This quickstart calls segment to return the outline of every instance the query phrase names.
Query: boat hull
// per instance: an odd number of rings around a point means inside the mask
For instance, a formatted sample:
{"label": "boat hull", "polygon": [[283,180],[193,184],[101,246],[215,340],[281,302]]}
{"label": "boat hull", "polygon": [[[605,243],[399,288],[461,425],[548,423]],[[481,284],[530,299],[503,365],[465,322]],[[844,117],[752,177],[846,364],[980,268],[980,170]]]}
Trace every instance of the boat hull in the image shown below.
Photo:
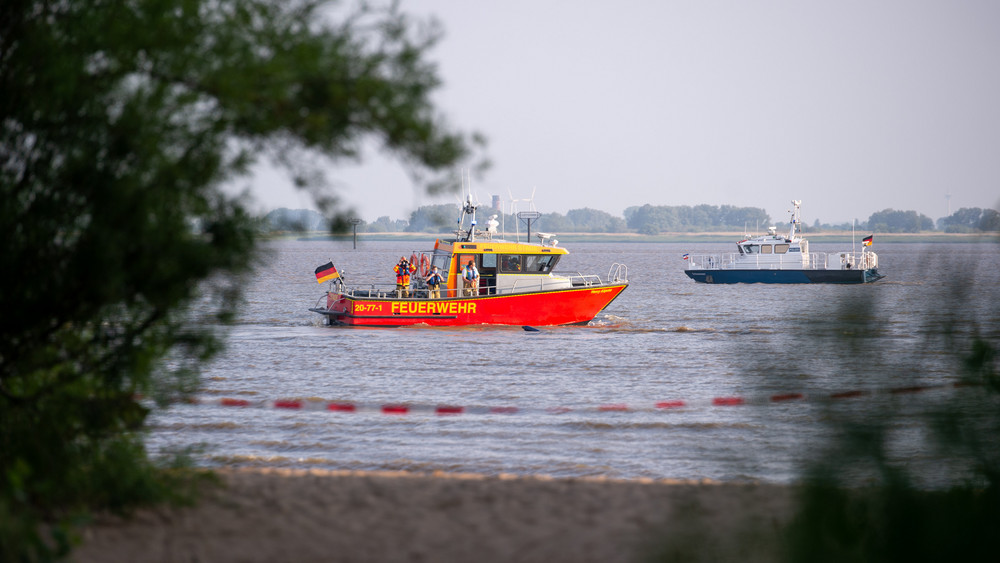
{"label": "boat hull", "polygon": [[327,308],[315,308],[309,310],[326,315],[332,325],[393,327],[418,325],[439,326],[490,325],[529,325],[544,326],[586,324],[611,303],[627,287],[627,283],[603,285],[525,293],[438,299],[412,299],[356,297],[334,293],[328,294]]}
{"label": "boat hull", "polygon": [[871,283],[885,277],[875,269],[863,270],[787,269],[763,270],[740,269],[689,269],[684,272],[695,282],[716,284],[755,283],[790,284],[814,283],[853,284]]}

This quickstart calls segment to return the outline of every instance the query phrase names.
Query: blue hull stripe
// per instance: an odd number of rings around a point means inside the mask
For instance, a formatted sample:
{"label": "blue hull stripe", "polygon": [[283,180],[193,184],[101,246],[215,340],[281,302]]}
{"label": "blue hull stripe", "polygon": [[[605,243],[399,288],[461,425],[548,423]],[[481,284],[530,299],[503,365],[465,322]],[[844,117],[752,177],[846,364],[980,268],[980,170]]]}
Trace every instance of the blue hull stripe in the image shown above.
{"label": "blue hull stripe", "polygon": [[[686,275],[697,282],[720,284],[747,283],[824,283],[857,284],[865,283],[866,279],[865,272],[860,270],[735,270],[684,270]],[[872,269],[868,274],[868,281],[874,281],[883,277]]]}

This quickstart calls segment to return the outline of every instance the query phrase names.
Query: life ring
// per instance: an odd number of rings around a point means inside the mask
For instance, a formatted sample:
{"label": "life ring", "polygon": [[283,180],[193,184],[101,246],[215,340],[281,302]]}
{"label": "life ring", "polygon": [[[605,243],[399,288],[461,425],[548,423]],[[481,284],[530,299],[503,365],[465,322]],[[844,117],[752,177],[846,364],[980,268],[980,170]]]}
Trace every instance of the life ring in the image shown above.
{"label": "life ring", "polygon": [[416,253],[412,253],[409,262],[410,266],[415,269],[417,268],[419,262]]}
{"label": "life ring", "polygon": [[421,275],[425,277],[429,274],[430,266],[430,262],[428,257],[426,254],[422,254],[420,260],[420,269]]}

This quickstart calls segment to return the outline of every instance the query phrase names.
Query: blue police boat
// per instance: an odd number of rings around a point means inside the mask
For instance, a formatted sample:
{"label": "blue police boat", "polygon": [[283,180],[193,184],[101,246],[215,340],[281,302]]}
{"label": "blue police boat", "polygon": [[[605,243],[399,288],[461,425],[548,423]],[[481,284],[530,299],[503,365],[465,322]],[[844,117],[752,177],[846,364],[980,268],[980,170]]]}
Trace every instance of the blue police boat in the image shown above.
{"label": "blue police boat", "polygon": [[869,249],[873,241],[873,235],[863,239],[861,250],[830,253],[810,253],[808,241],[798,235],[800,220],[800,200],[792,200],[793,207],[788,235],[778,235],[774,226],[770,227],[766,235],[747,236],[736,244],[738,252],[725,254],[686,254],[682,257],[687,261],[686,275],[697,282],[720,284],[745,283],[822,283],[857,284],[874,282],[886,276],[878,272],[878,255]]}

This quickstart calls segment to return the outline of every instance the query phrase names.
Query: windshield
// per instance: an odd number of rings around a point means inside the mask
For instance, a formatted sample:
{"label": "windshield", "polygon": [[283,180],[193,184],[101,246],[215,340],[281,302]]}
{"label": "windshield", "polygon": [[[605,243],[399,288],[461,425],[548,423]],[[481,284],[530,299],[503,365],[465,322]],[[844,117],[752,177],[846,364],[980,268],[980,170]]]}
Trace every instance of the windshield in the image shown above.
{"label": "windshield", "polygon": [[525,264],[524,271],[527,273],[548,273],[553,269],[559,258],[559,255],[526,255],[524,263]]}

